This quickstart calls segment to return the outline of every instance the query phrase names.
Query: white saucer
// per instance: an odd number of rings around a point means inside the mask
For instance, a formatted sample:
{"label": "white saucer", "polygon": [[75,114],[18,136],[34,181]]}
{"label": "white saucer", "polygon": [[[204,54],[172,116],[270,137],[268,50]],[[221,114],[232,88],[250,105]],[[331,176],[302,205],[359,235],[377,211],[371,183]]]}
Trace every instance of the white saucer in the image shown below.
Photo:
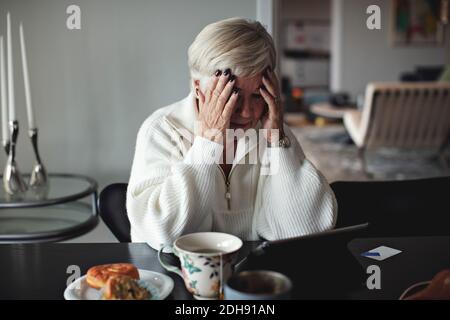
{"label": "white saucer", "polygon": [[[163,300],[172,292],[174,285],[173,280],[169,276],[152,271],[139,269],[140,280],[146,283],[150,286],[154,287],[154,293],[153,291],[151,300]],[[68,286],[64,292],[64,298],[67,300],[97,300],[101,299],[102,292],[89,286],[86,281],[86,276],[82,276]]]}

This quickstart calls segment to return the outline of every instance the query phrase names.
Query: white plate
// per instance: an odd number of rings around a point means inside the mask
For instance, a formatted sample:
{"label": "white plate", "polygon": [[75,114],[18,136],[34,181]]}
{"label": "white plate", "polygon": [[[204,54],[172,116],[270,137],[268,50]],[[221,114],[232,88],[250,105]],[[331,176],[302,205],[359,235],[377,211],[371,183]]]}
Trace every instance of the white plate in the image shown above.
{"label": "white plate", "polygon": [[[168,276],[163,274],[152,271],[147,270],[139,269],[140,280],[145,282],[154,287],[156,292],[152,292],[152,300],[162,300],[166,298],[173,290],[174,284],[173,280]],[[86,276],[83,276],[78,279],[69,285],[64,292],[64,298],[67,300],[97,300],[101,299],[102,292],[89,286],[86,281]]]}

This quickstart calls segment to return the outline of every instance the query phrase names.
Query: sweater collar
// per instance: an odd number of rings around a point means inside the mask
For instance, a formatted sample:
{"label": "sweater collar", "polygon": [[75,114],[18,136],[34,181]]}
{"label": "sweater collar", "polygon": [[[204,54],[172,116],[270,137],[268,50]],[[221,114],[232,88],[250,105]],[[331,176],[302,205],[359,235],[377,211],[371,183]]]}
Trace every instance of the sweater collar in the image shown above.
{"label": "sweater collar", "polygon": [[195,130],[195,126],[198,119],[198,113],[196,99],[191,91],[188,96],[176,103],[173,109],[169,114],[165,116],[165,119],[172,128],[179,134],[190,141],[193,141],[192,137],[194,136]]}

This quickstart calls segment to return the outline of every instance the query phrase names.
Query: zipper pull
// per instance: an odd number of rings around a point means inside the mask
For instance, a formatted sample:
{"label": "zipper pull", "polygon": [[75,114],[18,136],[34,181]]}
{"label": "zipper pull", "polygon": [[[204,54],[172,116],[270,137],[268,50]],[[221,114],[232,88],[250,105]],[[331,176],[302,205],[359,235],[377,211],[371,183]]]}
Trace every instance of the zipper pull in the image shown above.
{"label": "zipper pull", "polygon": [[227,206],[229,211],[231,208],[231,196],[230,187],[230,183],[227,179],[226,184],[226,190],[225,197],[227,201]]}

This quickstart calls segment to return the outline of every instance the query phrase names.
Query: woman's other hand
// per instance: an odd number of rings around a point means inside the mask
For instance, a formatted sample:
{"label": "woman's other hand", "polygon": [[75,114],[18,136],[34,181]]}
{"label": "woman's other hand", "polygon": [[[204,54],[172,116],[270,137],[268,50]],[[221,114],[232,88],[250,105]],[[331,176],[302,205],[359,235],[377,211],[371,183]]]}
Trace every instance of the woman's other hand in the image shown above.
{"label": "woman's other hand", "polygon": [[234,87],[236,79],[234,75],[231,75],[230,69],[226,69],[223,73],[219,70],[217,70],[210,80],[206,92],[202,94],[201,90],[197,89],[199,104],[199,135],[212,141],[219,143],[223,143],[226,131],[230,126],[230,119],[237,101],[238,95],[238,89]]}
{"label": "woman's other hand", "polygon": [[277,77],[275,73],[269,68],[267,68],[263,75],[262,81],[264,86],[260,88],[260,92],[266,102],[268,106],[268,112],[262,116],[261,120],[263,129],[268,129],[268,136],[266,137],[269,142],[271,142],[271,136],[273,132],[272,130],[279,130],[279,136],[280,138],[284,136],[283,127],[283,118],[282,107],[280,101],[280,95],[279,82]]}

